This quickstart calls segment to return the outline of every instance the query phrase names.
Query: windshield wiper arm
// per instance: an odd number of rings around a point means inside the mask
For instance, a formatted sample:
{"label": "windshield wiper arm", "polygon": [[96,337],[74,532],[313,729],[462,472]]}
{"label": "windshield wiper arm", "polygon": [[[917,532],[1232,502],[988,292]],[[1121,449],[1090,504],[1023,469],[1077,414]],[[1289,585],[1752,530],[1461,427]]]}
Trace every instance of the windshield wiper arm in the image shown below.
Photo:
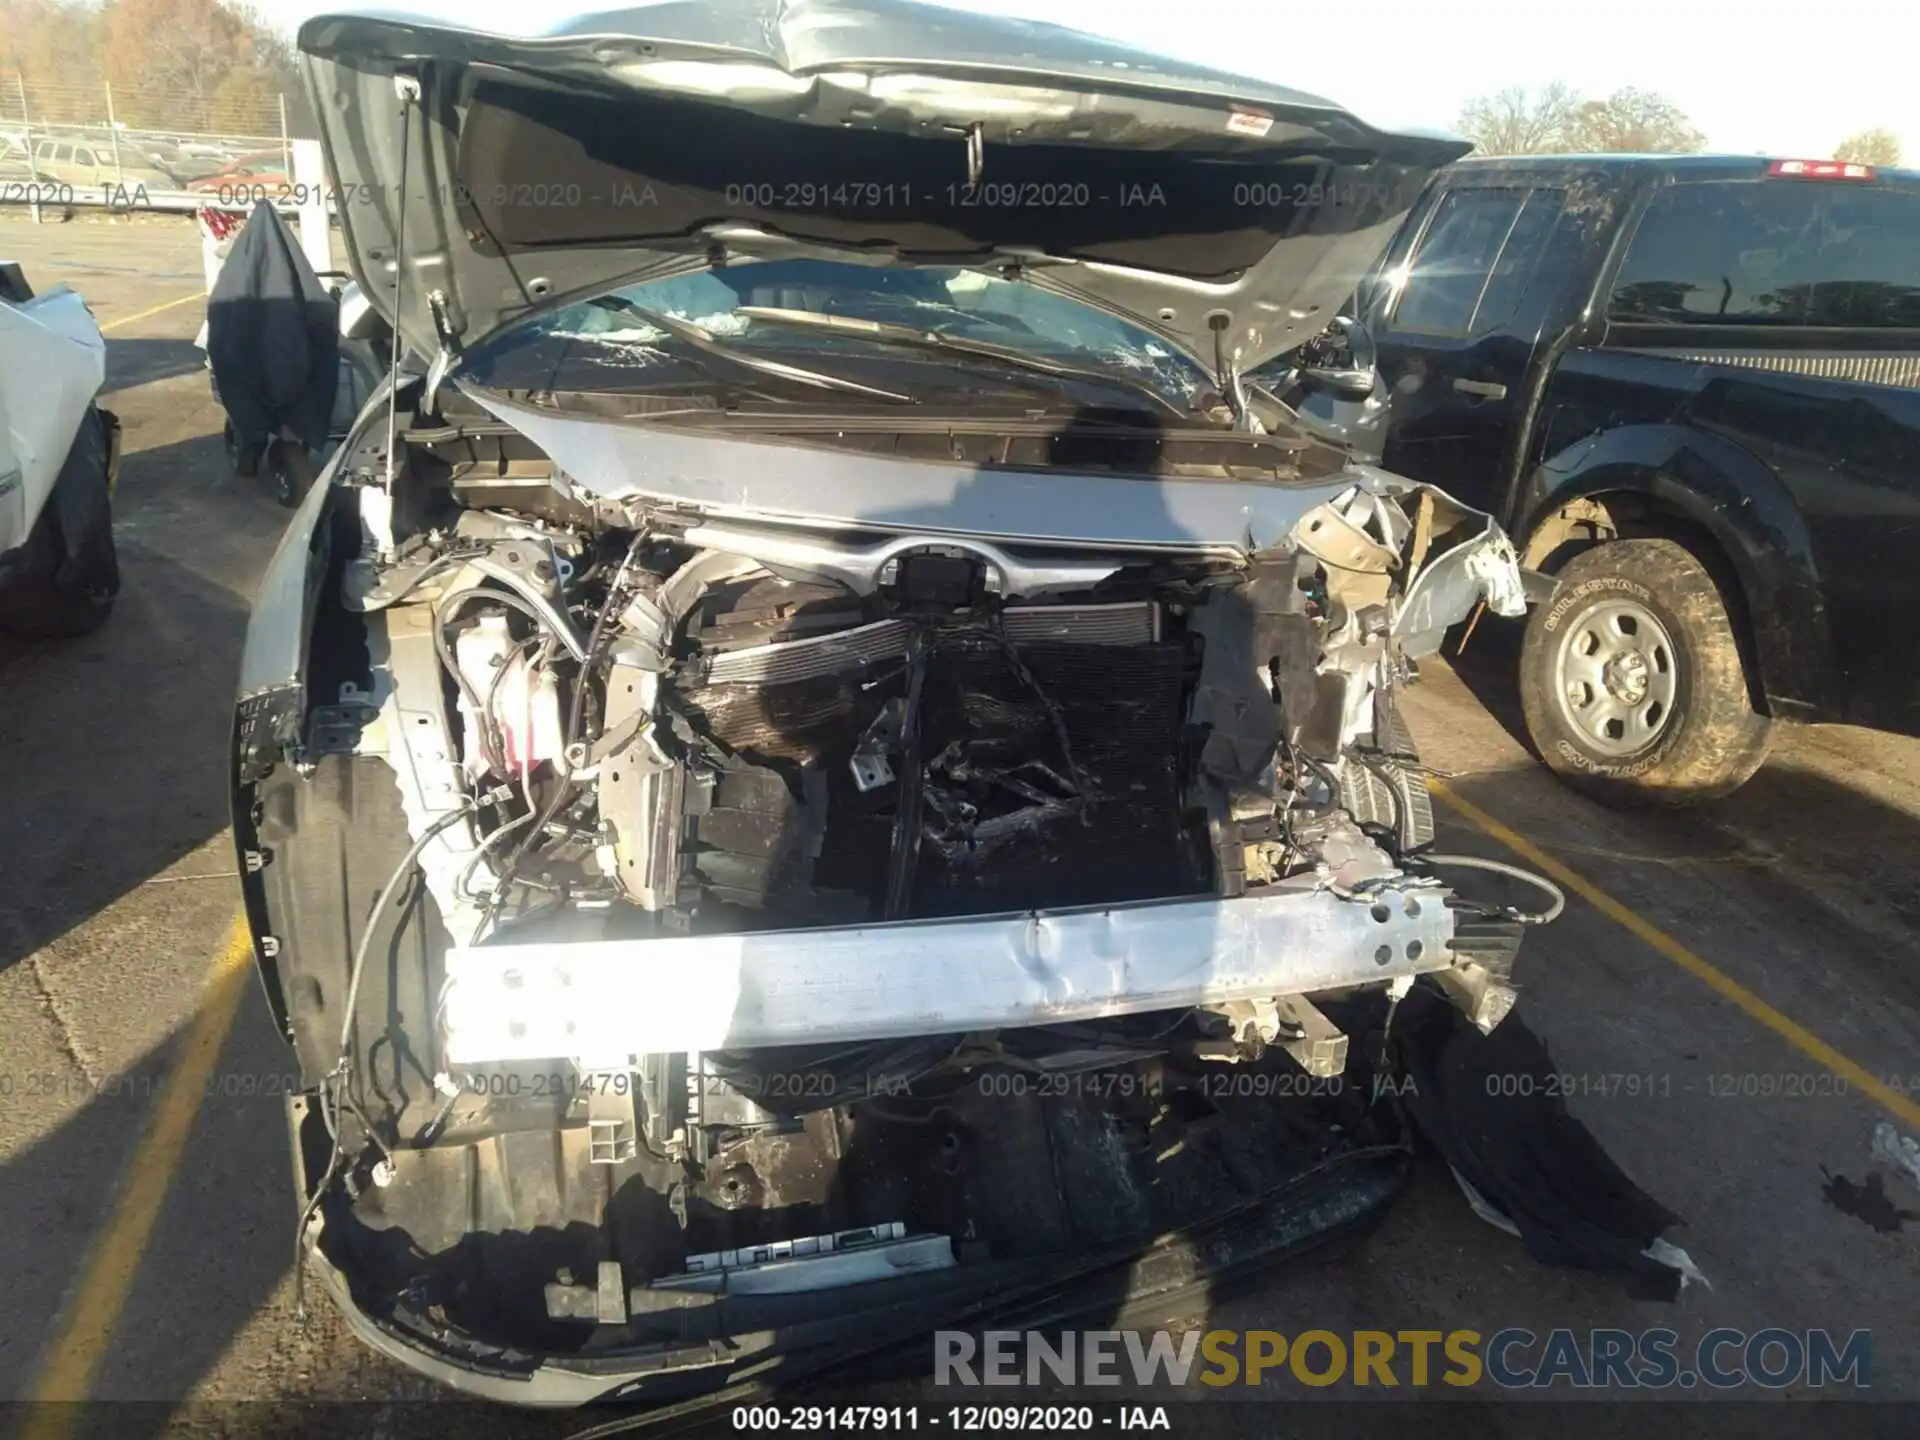
{"label": "windshield wiper arm", "polygon": [[1043,359],[1015,347],[957,337],[895,323],[791,309],[748,305],[736,307],[733,313],[758,321],[835,332],[882,342],[963,353],[992,359],[1029,371],[1123,387],[1151,400],[1157,409],[1188,421],[1192,414],[1152,385],[1110,370]]}
{"label": "windshield wiper arm", "polygon": [[844,378],[746,354],[721,343],[699,326],[691,322],[645,308],[616,295],[601,297],[590,303],[632,316],[686,343],[700,353],[747,370],[807,385],[906,404],[917,404],[913,397]]}

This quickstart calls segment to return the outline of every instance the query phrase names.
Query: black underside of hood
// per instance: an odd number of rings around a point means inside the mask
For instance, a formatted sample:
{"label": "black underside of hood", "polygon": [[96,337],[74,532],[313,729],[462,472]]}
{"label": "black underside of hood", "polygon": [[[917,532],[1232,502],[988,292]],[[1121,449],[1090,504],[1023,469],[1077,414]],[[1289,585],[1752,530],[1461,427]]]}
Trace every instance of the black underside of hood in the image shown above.
{"label": "black underside of hood", "polygon": [[1313,95],[1188,67],[1053,27],[885,0],[749,0],[740,4],[660,6],[574,20],[546,37],[511,39],[386,18],[320,16],[300,32],[351,260],[367,291],[423,354],[472,344],[523,315],[632,281],[746,259],[807,255],[1010,270],[1155,331],[1208,367],[1223,355],[1250,369],[1317,333],[1354,288],[1433,173],[1467,148],[1451,138],[1383,133]]}
{"label": "black underside of hood", "polygon": [[[961,150],[952,139],[873,130],[827,133],[734,108],[667,97],[621,98],[520,86],[501,79],[480,79],[459,140],[457,194],[483,253],[514,254],[555,246],[648,242],[678,249],[721,216],[797,240],[927,263],[962,263],[1008,250],[1151,269],[1201,279],[1227,279],[1258,263],[1280,238],[1312,228],[1308,206],[1249,204],[1244,192],[1258,185],[1283,193],[1315,184],[1325,166],[1318,161],[1268,162],[1253,170],[1245,161],[1055,143],[997,148],[978,182],[969,182]],[[533,203],[541,183],[554,203]]]}

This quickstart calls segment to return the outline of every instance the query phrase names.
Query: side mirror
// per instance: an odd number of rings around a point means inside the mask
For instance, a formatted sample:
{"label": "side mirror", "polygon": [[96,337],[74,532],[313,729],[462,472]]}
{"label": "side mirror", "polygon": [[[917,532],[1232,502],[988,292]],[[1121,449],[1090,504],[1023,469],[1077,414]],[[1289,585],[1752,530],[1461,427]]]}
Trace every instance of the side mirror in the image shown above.
{"label": "side mirror", "polygon": [[1329,325],[1327,331],[1310,344],[1307,360],[1297,372],[1297,380],[1304,388],[1348,399],[1365,399],[1372,395],[1377,377],[1377,352],[1370,333],[1362,322],[1346,316],[1337,316]]}

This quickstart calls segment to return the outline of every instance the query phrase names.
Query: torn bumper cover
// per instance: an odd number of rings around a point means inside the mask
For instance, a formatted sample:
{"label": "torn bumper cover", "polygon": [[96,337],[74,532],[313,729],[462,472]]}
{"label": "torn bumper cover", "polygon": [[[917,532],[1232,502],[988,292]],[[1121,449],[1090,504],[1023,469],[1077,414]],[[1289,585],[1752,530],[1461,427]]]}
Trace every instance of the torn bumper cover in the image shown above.
{"label": "torn bumper cover", "polygon": [[1056,1024],[1380,984],[1450,967],[1454,922],[1441,887],[1385,886],[1348,899],[1327,890],[1297,890],[1236,898],[811,931],[771,932],[614,941],[488,945],[449,952],[444,1007],[446,1055],[459,1065],[567,1057],[603,1062],[646,1053],[853,1042]]}
{"label": "torn bumper cover", "polygon": [[[405,1301],[377,1312],[355,1303],[352,1279],[317,1250],[309,1263],[358,1339],[389,1359],[468,1398],[518,1406],[568,1408],[612,1401],[637,1408],[636,1420],[669,1422],[741,1397],[740,1387],[752,1385],[755,1402],[817,1384],[870,1383],[880,1363],[909,1363],[930,1352],[932,1332],[945,1328],[1044,1329],[1126,1316],[1127,1324],[1148,1327],[1196,1313],[1221,1284],[1367,1233],[1405,1191],[1411,1153],[1404,1145],[1338,1141],[1320,1162],[1236,1200],[1193,1226],[1169,1232],[1152,1243],[1067,1259],[982,1263],[813,1295],[726,1294],[687,1296],[693,1303],[663,1314],[659,1339],[590,1356],[536,1355],[469,1343]],[[419,1435],[440,1434],[444,1421],[431,1420]]]}

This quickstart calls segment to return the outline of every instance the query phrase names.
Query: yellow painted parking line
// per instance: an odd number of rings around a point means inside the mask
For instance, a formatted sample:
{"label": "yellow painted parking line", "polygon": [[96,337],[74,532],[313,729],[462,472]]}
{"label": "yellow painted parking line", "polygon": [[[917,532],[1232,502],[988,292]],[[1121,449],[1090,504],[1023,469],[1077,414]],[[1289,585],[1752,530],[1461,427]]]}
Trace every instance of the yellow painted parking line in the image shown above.
{"label": "yellow painted parking line", "polygon": [[1920,1130],[1920,1103],[1896,1090],[1643,917],[1542,850],[1528,839],[1456,794],[1440,780],[1429,779],[1429,788],[1436,798],[1570,892],[1578,896],[1793,1047],[1912,1127]]}
{"label": "yellow painted parking line", "polygon": [[202,301],[206,298],[204,292],[196,291],[100,326],[101,333],[106,334],[150,317],[194,301]]}
{"label": "yellow painted parking line", "polygon": [[208,978],[206,992],[165,1086],[154,1122],[123,1177],[112,1214],[87,1257],[77,1289],[61,1315],[59,1331],[35,1385],[24,1434],[27,1440],[53,1440],[68,1433],[79,1412],[70,1402],[85,1399],[135,1280],[149,1241],[243,995],[253,945],[241,918],[237,917]]}

